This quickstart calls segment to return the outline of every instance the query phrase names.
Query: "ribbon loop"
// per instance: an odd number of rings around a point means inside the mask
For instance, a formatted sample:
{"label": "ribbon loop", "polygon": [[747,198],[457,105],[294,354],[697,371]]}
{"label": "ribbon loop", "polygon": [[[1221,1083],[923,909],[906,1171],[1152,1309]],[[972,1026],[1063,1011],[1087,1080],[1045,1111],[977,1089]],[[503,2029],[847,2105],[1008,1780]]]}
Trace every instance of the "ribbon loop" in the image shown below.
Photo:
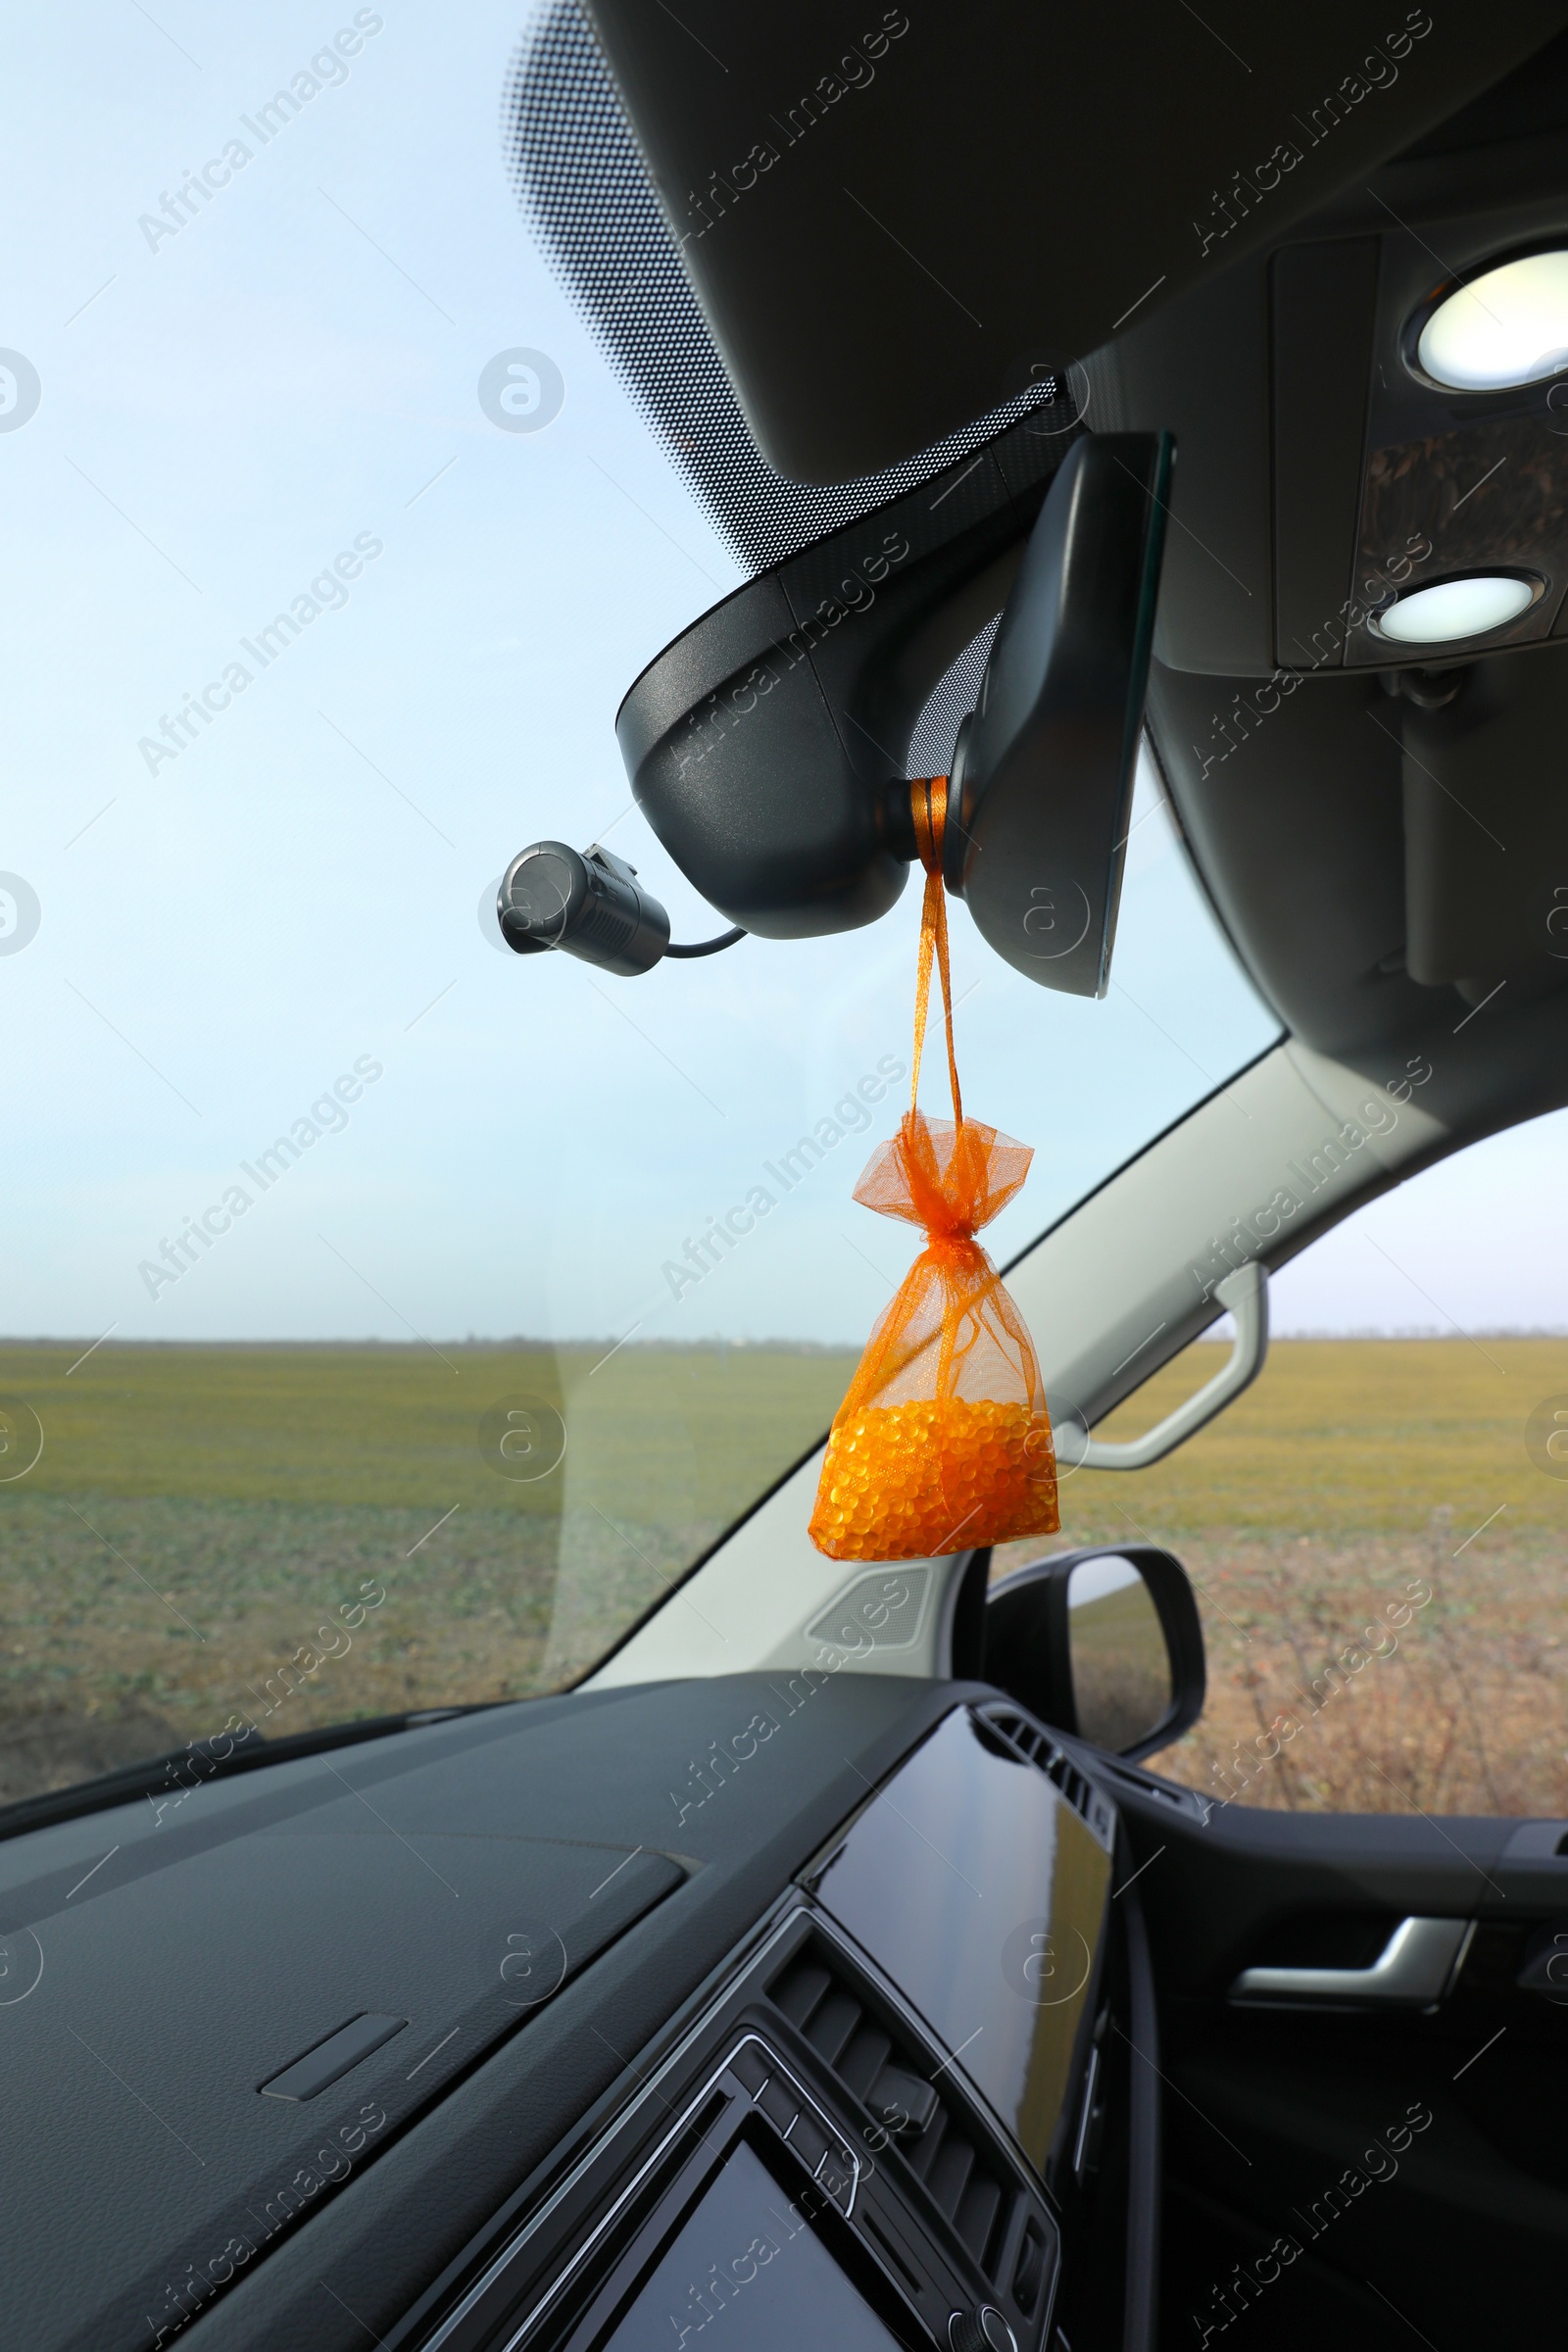
{"label": "ribbon loop", "polygon": [[918,956],[910,1099],[910,1112],[915,1111],[927,1017],[933,950],[938,963],[944,1006],[948,1066],[955,1123],[961,1129],[963,1116],[955,1053],[949,945],[943,873],[943,849],[948,800],[948,778],[916,779],[910,784],[911,809],[917,846],[926,876]]}

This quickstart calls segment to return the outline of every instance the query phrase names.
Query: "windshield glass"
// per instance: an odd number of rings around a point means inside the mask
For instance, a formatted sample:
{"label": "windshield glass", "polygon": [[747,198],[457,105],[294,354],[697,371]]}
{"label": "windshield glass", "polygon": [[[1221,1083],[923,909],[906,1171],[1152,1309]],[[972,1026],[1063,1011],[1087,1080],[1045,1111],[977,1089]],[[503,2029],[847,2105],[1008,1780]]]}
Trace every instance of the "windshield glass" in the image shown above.
{"label": "windshield glass", "polygon": [[[0,383],[0,489],[10,540],[0,982],[9,1051],[5,1330],[0,1348],[0,1798],[61,1786],[187,1741],[529,1693],[572,1680],[823,1430],[910,1243],[849,1197],[906,1092],[918,894],[869,931],[610,979],[564,957],[514,958],[488,917],[503,865],[533,838],[604,839],[644,873],[686,940],[719,929],[632,809],[612,728],[618,698],[654,652],[745,575],[554,282],[519,211],[495,125],[518,19],[484,3],[461,12],[355,10],[295,38],[255,18],[161,19],[105,5],[12,25],[5,123],[20,215]],[[1148,775],[1141,780],[1113,981],[1104,1004],[1054,996],[1008,972],[953,909],[959,1055],[970,1108],[1037,1149],[1032,1180],[989,1235],[1003,1260],[1276,1034],[1203,906]]]}

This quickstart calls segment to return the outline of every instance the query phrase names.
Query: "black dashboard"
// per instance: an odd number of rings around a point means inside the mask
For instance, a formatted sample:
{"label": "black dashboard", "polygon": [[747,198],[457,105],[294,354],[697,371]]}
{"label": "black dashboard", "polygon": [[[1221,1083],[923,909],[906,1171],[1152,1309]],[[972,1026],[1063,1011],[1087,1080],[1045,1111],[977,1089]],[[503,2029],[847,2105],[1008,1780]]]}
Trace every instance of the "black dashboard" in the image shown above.
{"label": "black dashboard", "polygon": [[1080,1759],[983,1686],[784,1673],[631,1689],[491,1709],[41,1828],[0,1843],[1,2019],[17,2163],[0,2268],[8,2333],[35,2348],[386,2344],[390,2352],[488,2352],[524,2344],[608,2352],[696,2342],[737,2310],[733,2340],[1039,2352],[1091,2224],[1085,2208],[1109,2072],[1113,1805]]}

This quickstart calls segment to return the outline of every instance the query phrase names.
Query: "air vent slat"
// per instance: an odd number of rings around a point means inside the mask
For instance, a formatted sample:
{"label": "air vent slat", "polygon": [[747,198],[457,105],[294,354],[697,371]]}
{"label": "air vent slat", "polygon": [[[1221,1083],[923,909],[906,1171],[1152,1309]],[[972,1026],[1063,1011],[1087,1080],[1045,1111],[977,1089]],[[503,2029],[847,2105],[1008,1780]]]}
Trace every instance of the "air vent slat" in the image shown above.
{"label": "air vent slat", "polygon": [[827,1969],[809,1960],[802,1960],[789,1970],[772,1988],[771,1997],[775,2004],[797,2029],[804,2031],[810,2017],[834,1982]]}
{"label": "air vent slat", "polygon": [[909,2163],[922,2181],[926,2180],[937,2162],[948,2128],[947,2110],[939,2104],[933,2118],[908,2150]]}
{"label": "air vent slat", "polygon": [[873,2026],[862,2023],[839,2061],[838,2070],[840,2078],[855,2098],[863,2103],[892,2052],[892,2043],[888,2035]]}
{"label": "air vent slat", "polygon": [[1004,1708],[986,1712],[985,1721],[1024,1758],[1044,1773],[1059,1790],[1067,1803],[1086,1820],[1092,1820],[1095,1792],[1090,1783],[1059,1747],[1024,1717]]}
{"label": "air vent slat", "polygon": [[987,2177],[971,2179],[964,2192],[956,2219],[958,2235],[983,2270],[989,2270],[988,2256],[996,2224],[1002,2208],[1002,2195],[998,2184]]}
{"label": "air vent slat", "polygon": [[940,2210],[955,2224],[976,2161],[974,2148],[963,2138],[950,2132],[927,2177],[927,2184]]}
{"label": "air vent slat", "polygon": [[901,2160],[924,2186],[932,2202],[994,2286],[1015,2194],[984,2145],[976,2142],[962,2114],[943,2101],[948,2082],[939,2067],[933,2080],[932,2060],[884,2022],[856,1991],[854,1975],[833,1955],[827,1965],[819,1942],[789,1963],[769,1989],[770,1999],[831,2070],[843,2090],[876,2130],[866,2134],[880,2161]]}
{"label": "air vent slat", "polygon": [[863,2014],[860,2003],[846,1991],[835,1987],[819,2005],[806,2030],[808,2039],[828,2064],[835,2067],[860,2023]]}
{"label": "air vent slat", "polygon": [[898,2137],[915,2137],[927,2128],[941,2104],[934,2085],[894,2063],[883,2067],[863,2100],[872,2114]]}

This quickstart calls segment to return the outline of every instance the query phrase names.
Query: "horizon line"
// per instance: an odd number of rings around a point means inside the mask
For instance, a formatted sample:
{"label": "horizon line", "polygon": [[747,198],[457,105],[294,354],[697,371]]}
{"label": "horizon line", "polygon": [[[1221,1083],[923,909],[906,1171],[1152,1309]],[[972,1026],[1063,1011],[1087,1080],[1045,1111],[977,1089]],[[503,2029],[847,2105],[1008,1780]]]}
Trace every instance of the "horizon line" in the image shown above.
{"label": "horizon line", "polygon": [[[611,1340],[606,1336],[578,1336],[557,1339],[521,1334],[490,1339],[470,1334],[462,1339],[443,1337],[441,1347],[477,1351],[588,1352],[611,1346],[618,1352],[683,1352],[724,1349],[825,1354],[858,1354],[861,1341],[824,1341],[775,1336],[760,1339],[715,1334],[687,1339]],[[1467,1343],[1476,1338],[1498,1340],[1568,1340],[1568,1325],[1482,1325],[1462,1331],[1432,1326],[1309,1326],[1272,1331],[1269,1345],[1292,1342],[1317,1344],[1427,1342]],[[240,1337],[101,1339],[91,1345],[93,1354],[142,1349],[197,1349],[339,1348],[414,1352],[430,1342],[367,1336],[257,1338]],[[86,1334],[0,1335],[0,1348],[67,1348],[82,1347]],[[1229,1346],[1209,1327],[1187,1346]],[[1166,1360],[1167,1366],[1178,1361],[1185,1348]]]}

